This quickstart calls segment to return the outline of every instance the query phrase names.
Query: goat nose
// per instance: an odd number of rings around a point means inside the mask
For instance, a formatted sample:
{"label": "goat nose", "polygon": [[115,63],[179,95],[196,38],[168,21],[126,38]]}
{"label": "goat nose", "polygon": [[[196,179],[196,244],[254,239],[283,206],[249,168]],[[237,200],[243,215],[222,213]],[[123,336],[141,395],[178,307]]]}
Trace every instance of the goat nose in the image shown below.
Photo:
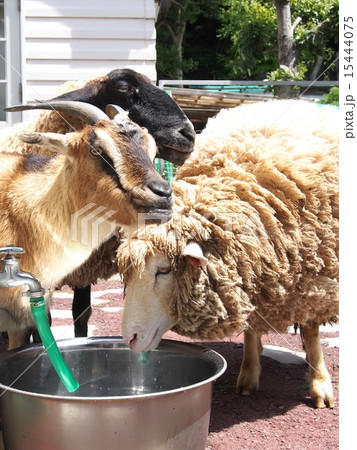
{"label": "goat nose", "polygon": [[162,182],[158,181],[152,181],[148,183],[147,187],[155,194],[161,197],[171,197],[172,193],[172,190],[170,186],[167,182],[163,181]]}
{"label": "goat nose", "polygon": [[189,123],[184,127],[179,130],[179,133],[184,137],[190,142],[193,144],[195,140],[195,131],[191,123]]}

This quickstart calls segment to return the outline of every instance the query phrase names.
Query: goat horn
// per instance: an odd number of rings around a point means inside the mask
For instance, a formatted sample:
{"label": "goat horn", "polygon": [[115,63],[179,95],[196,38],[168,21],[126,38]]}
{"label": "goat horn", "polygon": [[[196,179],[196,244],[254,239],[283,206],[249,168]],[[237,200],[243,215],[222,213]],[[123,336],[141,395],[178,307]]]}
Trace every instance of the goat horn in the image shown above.
{"label": "goat horn", "polygon": [[8,112],[24,111],[25,110],[42,109],[53,110],[57,112],[64,112],[69,113],[84,120],[88,125],[93,125],[101,120],[108,119],[108,116],[101,110],[94,105],[82,102],[74,101],[55,101],[53,102],[39,103],[23,105],[19,105],[5,108],[4,110]]}

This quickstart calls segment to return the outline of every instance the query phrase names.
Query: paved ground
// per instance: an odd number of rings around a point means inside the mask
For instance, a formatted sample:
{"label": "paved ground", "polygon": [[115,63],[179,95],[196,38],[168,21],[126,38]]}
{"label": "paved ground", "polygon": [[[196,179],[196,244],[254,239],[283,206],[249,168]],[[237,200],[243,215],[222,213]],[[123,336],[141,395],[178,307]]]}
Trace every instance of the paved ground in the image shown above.
{"label": "paved ground", "polygon": [[[261,359],[262,371],[259,392],[249,397],[243,397],[235,394],[235,385],[242,357],[243,335],[239,334],[219,342],[198,342],[217,351],[226,359],[228,367],[225,373],[216,381],[214,385],[209,433],[205,450],[334,450],[339,448],[339,327],[322,327],[321,334],[325,360],[335,391],[335,408],[319,410],[312,408],[306,376],[307,370],[304,353],[302,353],[300,337],[292,333],[280,336],[272,333],[263,337],[264,352]],[[89,336],[120,336],[124,302],[122,285],[117,278],[98,284],[92,288],[92,299],[93,313],[90,320],[89,329]],[[72,291],[67,288],[55,293],[51,310],[53,321],[52,328],[56,339],[73,338],[73,326],[71,310],[72,300]],[[169,332],[163,337],[183,341],[191,341],[172,332]],[[0,336],[0,352],[6,349],[6,340]]]}
{"label": "paved ground", "polygon": [[[326,365],[330,373],[335,391],[336,405],[334,409],[315,410],[312,406],[306,377],[307,371],[305,355],[302,351],[300,337],[292,332],[282,336],[269,334],[263,338],[264,349],[262,359],[262,370],[260,392],[250,397],[237,396],[234,391],[242,355],[243,335],[238,335],[220,342],[202,343],[220,353],[227,359],[228,369],[214,385],[210,427],[206,450],[239,450],[243,449],[256,450],[269,450],[286,449],[299,450],[312,449],[331,450],[339,448],[339,409],[338,394],[339,372],[339,327],[333,327],[322,327],[321,334]],[[122,287],[119,280],[113,279],[95,286],[92,290],[93,313],[90,321],[89,332],[90,336],[121,336],[121,323],[124,303]],[[56,338],[74,337],[71,313],[72,293],[68,288],[55,294],[52,307],[53,329]],[[191,341],[172,332],[168,332],[164,337],[184,341]]]}

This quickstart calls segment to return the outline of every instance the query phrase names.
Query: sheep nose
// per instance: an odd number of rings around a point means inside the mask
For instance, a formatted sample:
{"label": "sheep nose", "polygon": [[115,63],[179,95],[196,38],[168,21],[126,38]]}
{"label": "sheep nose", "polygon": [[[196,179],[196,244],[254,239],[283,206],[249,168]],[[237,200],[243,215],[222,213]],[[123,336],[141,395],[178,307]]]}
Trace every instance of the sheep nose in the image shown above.
{"label": "sheep nose", "polygon": [[166,182],[165,181],[161,182],[157,181],[152,181],[148,183],[147,187],[155,194],[161,197],[165,197],[169,198],[172,194],[172,190],[170,185]]}
{"label": "sheep nose", "polygon": [[195,141],[195,131],[191,123],[188,123],[187,125],[179,130],[179,133],[191,143],[193,144]]}

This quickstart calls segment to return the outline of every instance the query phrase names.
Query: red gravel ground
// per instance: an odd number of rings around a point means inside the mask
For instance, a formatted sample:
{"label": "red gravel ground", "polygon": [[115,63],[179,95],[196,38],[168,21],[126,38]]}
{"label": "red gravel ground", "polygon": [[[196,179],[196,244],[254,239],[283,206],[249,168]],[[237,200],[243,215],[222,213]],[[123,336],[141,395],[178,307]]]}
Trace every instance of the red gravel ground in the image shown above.
{"label": "red gravel ground", "polygon": [[[238,335],[221,342],[198,342],[215,350],[226,359],[228,366],[227,370],[214,384],[210,425],[206,450],[236,450],[240,449],[259,450],[297,450],[312,449],[331,450],[339,448],[339,348],[330,348],[323,344],[325,360],[335,391],[335,409],[314,409],[309,394],[307,379],[307,365],[282,364],[263,355],[261,360],[262,372],[259,392],[250,397],[245,397],[235,394],[235,385],[242,357],[242,349],[243,335]],[[104,293],[99,298],[107,301],[102,304],[95,303],[90,323],[96,327],[92,335],[97,336],[121,336],[121,325],[122,311],[105,311],[100,308],[124,307],[123,294]],[[263,338],[263,344],[279,346],[302,352],[299,335],[285,335],[281,337],[275,334],[269,334]],[[93,287],[94,291],[118,288],[122,285],[117,281],[109,280]],[[60,298],[53,301],[52,309],[71,309],[71,299]],[[71,326],[71,319],[54,319],[51,326],[66,325]],[[163,337],[184,341],[191,341],[170,331]],[[338,337],[338,332],[322,334],[322,338]]]}

